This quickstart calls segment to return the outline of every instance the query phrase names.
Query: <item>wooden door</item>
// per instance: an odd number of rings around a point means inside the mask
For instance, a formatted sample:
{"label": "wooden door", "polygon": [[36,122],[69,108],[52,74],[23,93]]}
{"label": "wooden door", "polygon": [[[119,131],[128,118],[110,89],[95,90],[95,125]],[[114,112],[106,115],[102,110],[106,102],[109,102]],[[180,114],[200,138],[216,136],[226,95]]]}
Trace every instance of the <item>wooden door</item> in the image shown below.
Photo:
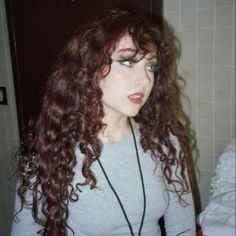
{"label": "wooden door", "polygon": [[[6,0],[6,6],[12,57],[14,79],[17,103],[18,118],[20,131],[20,136],[22,136],[22,132],[28,125],[30,119],[35,119],[39,113],[40,107],[40,101],[42,97],[42,90],[50,73],[50,69],[58,54],[71,36],[73,31],[81,24],[85,23],[87,19],[100,13],[106,8],[110,7],[118,3],[125,2],[125,0],[37,0]],[[134,0],[133,3],[139,7],[150,11],[157,16],[161,16],[162,10],[161,0]],[[132,0],[126,0],[130,4]]]}
{"label": "wooden door", "polygon": [[[74,30],[80,25],[85,23],[92,16],[98,15],[105,9],[124,2],[136,5],[141,8],[149,11],[161,18],[162,14],[162,0],[131,0],[103,0],[15,0],[5,0],[7,16],[13,68],[13,72],[15,88],[19,128],[21,138],[25,129],[28,129],[30,122],[35,120],[38,115],[41,105],[42,91],[46,81],[50,73],[50,69],[58,54],[63,48],[65,44],[70,38]],[[163,218],[159,222],[164,236]]]}

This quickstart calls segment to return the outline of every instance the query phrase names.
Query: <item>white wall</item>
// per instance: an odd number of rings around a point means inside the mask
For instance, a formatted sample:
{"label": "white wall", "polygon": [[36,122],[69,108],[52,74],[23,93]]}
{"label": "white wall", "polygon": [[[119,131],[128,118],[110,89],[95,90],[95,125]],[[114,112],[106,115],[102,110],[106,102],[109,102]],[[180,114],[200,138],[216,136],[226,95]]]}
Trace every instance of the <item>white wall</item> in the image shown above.
{"label": "white wall", "polygon": [[0,0],[0,86],[6,87],[7,91],[8,105],[0,105],[0,200],[0,236],[8,236],[10,227],[13,210],[13,204],[15,183],[15,179],[11,177],[12,171],[9,166],[13,168],[15,162],[12,156],[18,143],[19,138],[18,131],[14,89],[11,62],[10,55],[9,42],[7,30],[7,26],[5,9],[4,0]]}
{"label": "white wall", "polygon": [[182,54],[179,66],[179,72],[184,78],[186,82],[186,86],[185,91],[190,99],[190,105],[184,100],[185,110],[191,119],[192,127],[196,130],[197,144],[199,151],[199,158],[198,165],[200,172],[199,186],[202,203],[202,207],[205,206],[210,195],[209,188],[211,178],[219,157],[225,146],[235,135],[235,0],[164,0],[164,15],[169,24],[173,26],[174,30],[182,45]]}

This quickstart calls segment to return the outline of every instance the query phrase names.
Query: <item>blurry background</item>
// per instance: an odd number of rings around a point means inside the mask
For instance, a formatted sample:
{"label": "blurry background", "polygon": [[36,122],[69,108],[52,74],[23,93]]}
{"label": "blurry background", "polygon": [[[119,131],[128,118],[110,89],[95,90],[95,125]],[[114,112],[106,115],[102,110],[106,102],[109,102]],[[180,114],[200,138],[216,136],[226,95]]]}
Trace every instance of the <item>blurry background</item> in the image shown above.
{"label": "blurry background", "polygon": [[[219,157],[225,146],[235,135],[235,0],[163,0],[163,14],[168,23],[173,26],[173,30],[180,41],[182,45],[182,53],[178,68],[180,73],[186,82],[185,92],[189,99],[183,100],[185,110],[191,120],[191,124],[196,133],[198,153],[199,157],[198,164],[199,171],[198,184],[200,192],[202,209],[206,204],[210,195],[209,188],[209,184]],[[6,87],[8,103],[7,105],[0,105],[0,221],[0,236],[8,236],[12,214],[15,183],[14,178],[10,178],[9,165],[15,166],[11,155],[15,152],[19,137],[13,77],[8,33],[5,6],[4,0],[0,0],[0,87]]]}
{"label": "blurry background", "polygon": [[190,100],[184,99],[184,104],[185,110],[190,118],[192,127],[196,133],[197,147],[199,151],[198,167],[200,172],[198,183],[201,197],[202,208],[205,206],[210,195],[209,188],[209,184],[219,156],[222,152],[224,148],[235,136],[235,0],[164,0],[164,18],[173,26],[174,30],[182,45],[182,54],[178,68],[180,73],[186,82],[185,92],[188,96]]}

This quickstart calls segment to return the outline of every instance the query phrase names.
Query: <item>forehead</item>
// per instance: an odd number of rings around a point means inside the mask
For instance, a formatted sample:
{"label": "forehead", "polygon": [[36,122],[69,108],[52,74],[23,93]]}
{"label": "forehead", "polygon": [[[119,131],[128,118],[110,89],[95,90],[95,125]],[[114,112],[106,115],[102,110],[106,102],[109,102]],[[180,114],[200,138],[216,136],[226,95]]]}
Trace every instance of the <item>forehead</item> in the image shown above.
{"label": "forehead", "polygon": [[115,51],[119,50],[120,49],[126,48],[130,48],[135,50],[135,47],[131,37],[128,35],[126,35],[122,37],[118,42],[116,46],[116,50]]}
{"label": "forehead", "polygon": [[[118,42],[116,45],[115,49],[113,53],[114,54],[125,52],[129,52],[131,53],[133,52],[134,54],[137,53],[137,48],[136,48],[132,39],[129,35],[124,35]],[[148,51],[148,54],[151,55],[155,56],[157,54],[157,50],[156,46],[152,43],[148,43],[145,47]],[[138,48],[138,53],[142,51],[142,50]]]}

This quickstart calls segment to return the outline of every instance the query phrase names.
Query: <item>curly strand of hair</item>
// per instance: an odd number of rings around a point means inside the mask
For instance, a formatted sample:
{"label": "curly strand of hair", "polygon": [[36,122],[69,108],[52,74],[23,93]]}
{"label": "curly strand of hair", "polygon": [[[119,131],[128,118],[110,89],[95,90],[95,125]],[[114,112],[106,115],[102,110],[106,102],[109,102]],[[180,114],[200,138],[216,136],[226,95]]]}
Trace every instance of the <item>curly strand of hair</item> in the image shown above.
{"label": "curly strand of hair", "polygon": [[[140,123],[141,141],[144,150],[151,150],[153,160],[161,160],[161,167],[164,175],[168,183],[172,185],[174,190],[181,201],[181,196],[189,191],[190,189],[186,168],[189,169],[189,165],[188,161],[191,157],[191,152],[189,148],[189,141],[183,125],[179,120],[183,114],[180,102],[180,92],[175,80],[172,77],[170,69],[172,65],[174,56],[169,46],[164,41],[160,44],[159,51],[159,57],[160,69],[157,73],[153,91],[151,94],[149,99],[144,106],[136,119]],[[176,149],[170,141],[170,133],[176,136],[180,144],[180,151],[177,157]],[[163,149],[164,145],[168,151],[167,156]],[[172,173],[172,166],[176,165],[174,173]],[[156,104],[156,106],[152,106],[152,104]],[[179,167],[182,171],[178,171]]]}

